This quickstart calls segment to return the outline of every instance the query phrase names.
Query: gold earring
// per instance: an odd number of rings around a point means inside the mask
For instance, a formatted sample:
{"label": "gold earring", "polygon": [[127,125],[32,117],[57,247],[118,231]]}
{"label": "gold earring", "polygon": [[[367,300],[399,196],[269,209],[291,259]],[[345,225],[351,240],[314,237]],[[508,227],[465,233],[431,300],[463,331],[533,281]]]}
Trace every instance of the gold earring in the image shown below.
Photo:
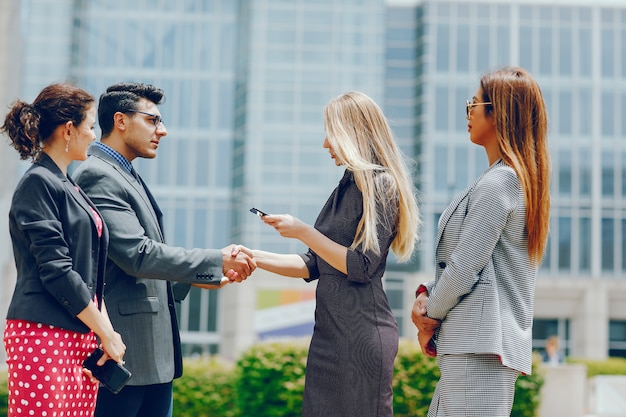
{"label": "gold earring", "polygon": [[66,154],[69,150],[69,143],[70,141],[69,137],[66,143],[65,150]]}

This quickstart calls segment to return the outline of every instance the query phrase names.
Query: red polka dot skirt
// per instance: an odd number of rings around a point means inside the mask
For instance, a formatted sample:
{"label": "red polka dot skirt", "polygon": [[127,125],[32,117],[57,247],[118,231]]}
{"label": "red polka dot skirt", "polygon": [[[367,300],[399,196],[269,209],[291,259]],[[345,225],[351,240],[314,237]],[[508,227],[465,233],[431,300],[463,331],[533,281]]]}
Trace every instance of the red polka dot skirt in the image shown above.
{"label": "red polka dot skirt", "polygon": [[7,320],[4,339],[7,355],[9,396],[8,401],[8,417],[26,416],[49,417],[93,417],[98,388],[98,384],[90,381],[82,372],[82,361],[98,346],[94,332],[84,334],[38,323],[21,320]]}

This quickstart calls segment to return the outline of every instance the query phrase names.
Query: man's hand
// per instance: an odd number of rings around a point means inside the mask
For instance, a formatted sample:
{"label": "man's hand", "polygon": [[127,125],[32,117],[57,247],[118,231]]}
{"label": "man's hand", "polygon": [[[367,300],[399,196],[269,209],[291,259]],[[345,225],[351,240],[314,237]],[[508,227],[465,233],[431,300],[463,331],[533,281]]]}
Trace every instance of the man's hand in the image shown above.
{"label": "man's hand", "polygon": [[426,292],[422,292],[416,299],[413,306],[411,319],[418,330],[418,341],[424,354],[432,357],[436,356],[436,349],[432,339],[435,333],[435,331],[440,325],[440,321],[426,316],[427,311],[426,308],[428,300],[428,296]]}
{"label": "man's hand", "polygon": [[232,282],[240,282],[246,279],[256,268],[256,263],[252,257],[250,256],[251,252],[245,250],[242,246],[233,244],[222,249],[223,267],[223,274]]}
{"label": "man's hand", "polygon": [[223,287],[231,282],[229,278],[227,277],[223,277],[220,284],[218,285],[203,284],[197,283],[191,284],[192,286],[200,288],[205,289],[213,290],[222,288]]}

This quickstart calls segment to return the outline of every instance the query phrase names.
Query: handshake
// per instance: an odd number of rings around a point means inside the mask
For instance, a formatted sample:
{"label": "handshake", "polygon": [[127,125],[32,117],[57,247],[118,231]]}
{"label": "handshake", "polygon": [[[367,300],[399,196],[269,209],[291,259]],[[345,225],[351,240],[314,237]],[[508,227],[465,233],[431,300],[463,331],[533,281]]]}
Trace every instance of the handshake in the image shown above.
{"label": "handshake", "polygon": [[[296,277],[308,277],[308,271],[301,257],[297,255],[285,255],[259,250],[252,250],[242,245],[232,244],[221,249],[222,259],[222,272],[224,276],[220,279],[200,284],[192,284],[198,287],[210,289],[218,289],[231,282],[241,282],[247,279],[257,267],[285,276]],[[298,239],[309,247],[316,242],[321,234],[312,227],[290,215],[280,214],[268,215],[253,208],[264,223],[274,228],[282,237]],[[344,253],[341,259],[345,259]]]}
{"label": "handshake", "polygon": [[222,265],[223,273],[225,278],[222,279],[223,284],[231,282],[240,282],[246,279],[257,267],[256,261],[255,261],[251,250],[241,245],[231,244],[221,250],[223,262]]}

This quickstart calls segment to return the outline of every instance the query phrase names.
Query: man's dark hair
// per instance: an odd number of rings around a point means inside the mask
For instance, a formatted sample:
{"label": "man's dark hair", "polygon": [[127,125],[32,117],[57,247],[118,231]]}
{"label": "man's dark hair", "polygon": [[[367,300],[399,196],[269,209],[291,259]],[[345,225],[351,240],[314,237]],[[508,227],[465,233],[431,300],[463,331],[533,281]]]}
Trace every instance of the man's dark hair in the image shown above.
{"label": "man's dark hair", "polygon": [[113,115],[117,112],[126,113],[133,110],[137,110],[137,104],[139,100],[143,98],[156,104],[160,104],[164,98],[164,91],[152,85],[148,84],[133,82],[121,82],[110,86],[99,98],[98,111],[98,122],[102,131],[102,136],[106,137],[113,131]]}

